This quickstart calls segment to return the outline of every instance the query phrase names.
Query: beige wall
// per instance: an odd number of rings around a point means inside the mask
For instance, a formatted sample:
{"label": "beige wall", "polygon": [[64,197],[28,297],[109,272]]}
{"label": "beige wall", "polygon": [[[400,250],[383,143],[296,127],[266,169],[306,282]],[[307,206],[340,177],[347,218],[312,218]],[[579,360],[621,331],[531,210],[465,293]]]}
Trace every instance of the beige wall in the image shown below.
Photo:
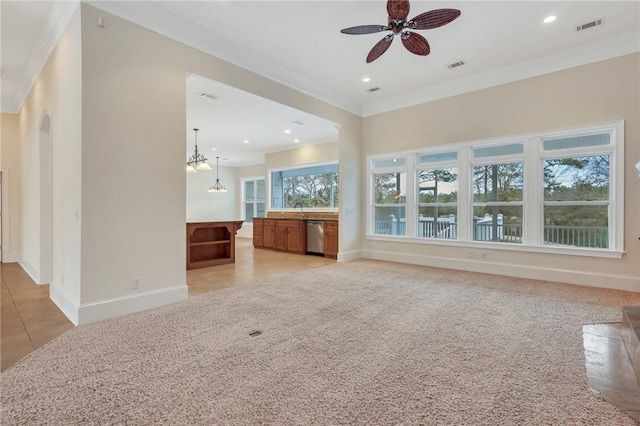
{"label": "beige wall", "polygon": [[261,163],[262,164],[256,164],[248,166],[238,167],[238,178],[240,179],[244,178],[257,177],[266,177],[266,173],[265,164]]}
{"label": "beige wall", "polygon": [[[83,139],[82,200],[83,219],[82,240],[82,306],[89,320],[147,307],[136,302],[143,300],[175,300],[187,292],[179,293],[185,284],[185,256],[186,178],[184,173],[186,90],[185,72],[191,72],[333,121],[348,129],[340,144],[359,145],[360,119],[349,113],[118,18],[82,3],[82,83]],[[135,291],[131,287],[133,277],[141,277],[141,288]],[[99,16],[106,18],[106,28],[100,29],[94,24]],[[346,238],[357,240],[356,232]],[[358,192],[346,196],[360,198]]]}
{"label": "beige wall", "polygon": [[331,162],[337,162],[339,155],[339,149],[337,141],[332,143],[328,143],[304,146],[295,149],[267,154],[265,157],[265,167],[267,171],[273,169],[293,167],[301,166],[311,164]]}
{"label": "beige wall", "polygon": [[[11,201],[19,203],[21,210],[19,221],[20,225],[21,255],[20,263],[36,282],[45,283],[47,274],[42,274],[42,262],[49,263],[46,259],[50,257],[51,279],[49,288],[51,297],[72,321],[76,321],[81,289],[80,262],[80,244],[81,212],[80,208],[81,168],[81,69],[80,12],[78,8],[47,61],[19,112],[19,129],[22,172],[20,176],[21,192],[11,194]],[[51,179],[51,246],[41,245],[42,235],[41,195],[42,187],[40,168],[41,157],[50,158],[52,168]],[[41,145],[40,125],[46,113],[51,117],[49,145]],[[12,216],[12,222],[17,219]]]}
{"label": "beige wall", "polygon": [[[640,292],[640,230],[640,181],[633,166],[640,158],[640,55],[634,54],[449,98],[369,117],[363,119],[364,155],[376,154],[490,138],[619,120],[625,120],[625,254],[622,260],[493,250],[487,250],[488,259],[480,265],[468,262],[468,249],[431,244],[412,244],[392,243],[362,239],[363,249],[371,255],[391,252],[399,256],[411,254],[421,258],[419,262],[491,272],[499,272],[511,275],[524,274],[543,279],[552,279],[590,285],[622,287]],[[361,215],[363,236],[365,216]]]}
{"label": "beige wall", "polygon": [[16,262],[20,260],[21,246],[21,196],[21,177],[22,171],[19,129],[19,114],[2,113],[0,121],[0,168],[2,172],[2,258],[2,262]]}

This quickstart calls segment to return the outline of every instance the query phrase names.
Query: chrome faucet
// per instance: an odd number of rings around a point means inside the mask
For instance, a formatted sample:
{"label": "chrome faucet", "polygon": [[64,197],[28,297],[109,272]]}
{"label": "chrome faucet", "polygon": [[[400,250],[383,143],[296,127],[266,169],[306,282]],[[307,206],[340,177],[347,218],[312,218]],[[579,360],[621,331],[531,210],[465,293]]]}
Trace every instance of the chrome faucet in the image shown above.
{"label": "chrome faucet", "polygon": [[304,206],[302,202],[301,201],[298,201],[294,204],[293,208],[296,209],[298,207],[300,207],[300,217],[303,218],[304,216],[303,206]]}

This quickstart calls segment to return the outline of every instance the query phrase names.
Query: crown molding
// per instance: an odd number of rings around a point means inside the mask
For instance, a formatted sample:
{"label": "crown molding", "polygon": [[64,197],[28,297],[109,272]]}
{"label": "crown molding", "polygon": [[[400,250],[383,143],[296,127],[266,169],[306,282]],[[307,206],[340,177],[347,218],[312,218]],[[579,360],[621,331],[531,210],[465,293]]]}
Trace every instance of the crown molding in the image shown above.
{"label": "crown molding", "polygon": [[[235,65],[362,117],[369,116],[521,80],[634,53],[640,52],[640,32],[635,32],[616,38],[562,52],[543,58],[524,62],[500,69],[382,99],[361,104],[329,88],[290,70],[256,53],[173,14],[152,2],[96,1],[85,0],[88,4]],[[18,112],[81,1],[79,0],[54,1],[49,17],[36,46],[32,52],[25,71],[14,90],[3,90],[1,112]]]}
{"label": "crown molding", "polygon": [[434,86],[429,86],[418,90],[363,104],[361,116],[365,117],[445,98],[521,80],[534,77],[630,54],[640,52],[640,32],[634,32],[624,36],[611,39],[566,51],[560,52],[546,57],[519,63],[511,66]]}
{"label": "crown molding", "polygon": [[46,23],[32,52],[22,75],[16,86],[15,91],[7,97],[3,96],[2,103],[2,112],[18,112],[24,103],[34,84],[68,24],[77,8],[79,4],[79,0],[54,1]]}
{"label": "crown molding", "polygon": [[151,2],[137,2],[93,0],[87,0],[86,3],[97,8],[201,51],[310,96],[357,115],[362,116],[361,104],[327,87],[288,69],[234,42],[180,17]]}

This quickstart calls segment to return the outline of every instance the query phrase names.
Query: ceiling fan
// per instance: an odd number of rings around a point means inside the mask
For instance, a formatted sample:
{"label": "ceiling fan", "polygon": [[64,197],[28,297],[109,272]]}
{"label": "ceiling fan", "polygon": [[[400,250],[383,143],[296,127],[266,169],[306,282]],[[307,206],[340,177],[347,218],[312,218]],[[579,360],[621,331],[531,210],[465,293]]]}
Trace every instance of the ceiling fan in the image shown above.
{"label": "ceiling fan", "polygon": [[395,35],[399,33],[403,44],[407,50],[417,55],[425,56],[430,53],[430,47],[428,42],[423,36],[410,30],[422,30],[438,28],[451,22],[460,16],[460,10],[454,9],[442,9],[432,10],[421,14],[412,19],[407,21],[410,6],[408,0],[387,0],[388,25],[363,25],[342,29],[340,33],[355,35],[370,34],[385,31],[393,31],[387,35],[372,48],[367,57],[366,62],[370,63],[380,57],[389,47]]}

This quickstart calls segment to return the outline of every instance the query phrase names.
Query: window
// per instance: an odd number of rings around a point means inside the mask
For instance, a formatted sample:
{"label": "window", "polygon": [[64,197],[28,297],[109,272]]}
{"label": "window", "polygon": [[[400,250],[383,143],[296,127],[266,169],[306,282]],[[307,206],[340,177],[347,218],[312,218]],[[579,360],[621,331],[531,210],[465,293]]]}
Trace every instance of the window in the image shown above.
{"label": "window", "polygon": [[338,208],[339,191],[338,164],[329,164],[327,165],[319,165],[293,169],[272,171],[271,176],[271,208],[278,209],[294,209],[300,202],[304,208],[325,209]]}
{"label": "window", "polygon": [[368,163],[370,212],[368,216],[368,238],[399,237],[425,243],[481,245],[499,245],[503,249],[537,251],[608,257],[620,257],[623,250],[624,198],[624,123],[618,122],[569,130],[528,135],[515,140],[477,141],[430,149],[370,157]]}
{"label": "window", "polygon": [[[610,184],[611,178],[611,162],[612,154],[608,147],[611,134],[606,133],[543,140],[543,145],[546,157],[543,162],[542,173],[544,182],[543,237],[544,244],[552,245],[597,248],[609,248],[609,214],[611,202]],[[554,155],[554,151],[558,151],[560,155]]]}
{"label": "window", "polygon": [[418,211],[417,220],[417,236],[421,238],[457,239],[457,219],[458,167],[444,167],[449,164],[457,166],[458,154],[457,150],[450,152],[418,155],[417,182]]}
{"label": "window", "polygon": [[[510,243],[522,243],[523,225],[523,163],[524,143],[509,143],[511,144],[473,148],[472,189],[472,233],[474,241],[488,241]],[[507,162],[503,159],[513,160]]]}
{"label": "window", "polygon": [[243,182],[243,208],[245,217],[244,220],[248,223],[252,223],[254,218],[258,218],[265,217],[265,180],[261,177],[256,179],[244,179]]}
{"label": "window", "polygon": [[407,174],[405,170],[406,158],[393,158],[386,158],[374,161],[374,166],[378,171],[373,174],[374,208],[374,218],[373,222],[374,234],[383,235],[406,235],[406,200]]}

